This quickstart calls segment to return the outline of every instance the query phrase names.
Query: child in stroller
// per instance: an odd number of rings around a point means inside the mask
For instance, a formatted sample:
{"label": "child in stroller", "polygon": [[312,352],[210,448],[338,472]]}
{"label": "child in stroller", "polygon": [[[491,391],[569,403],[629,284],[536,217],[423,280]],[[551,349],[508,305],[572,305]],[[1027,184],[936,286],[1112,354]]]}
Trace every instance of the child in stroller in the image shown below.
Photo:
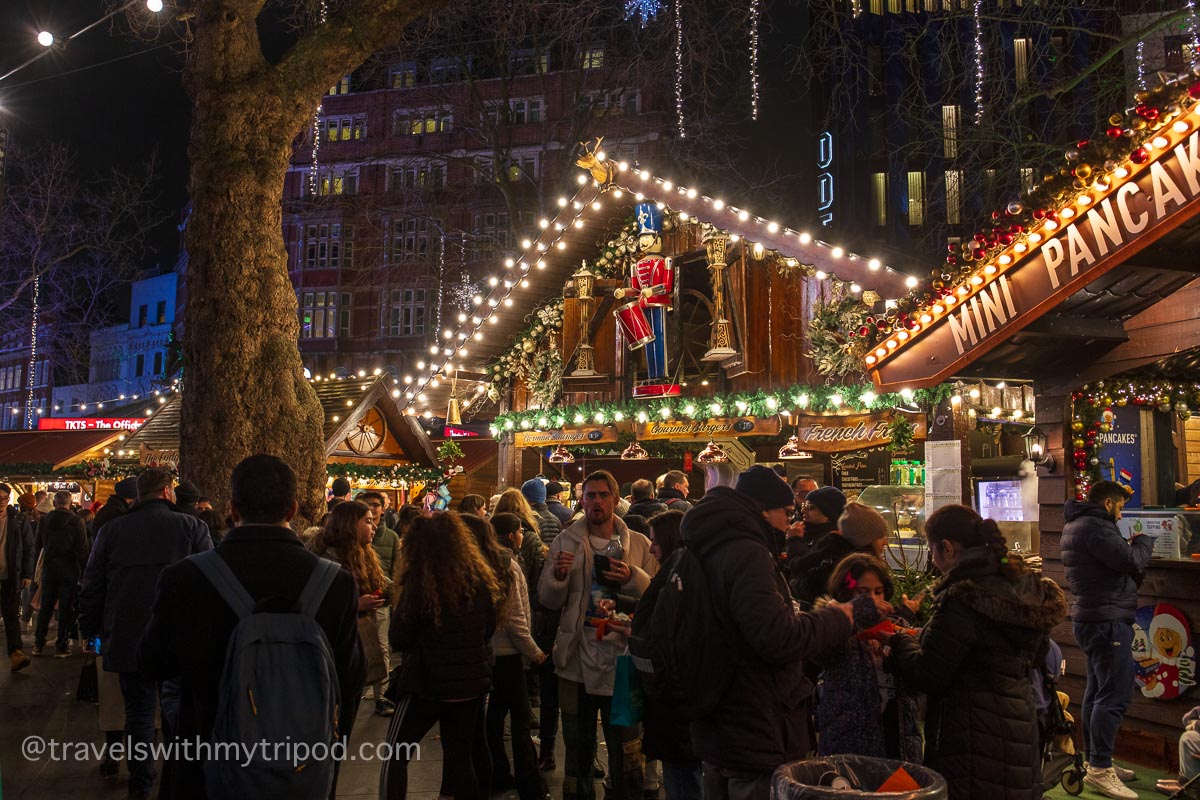
{"label": "child in stroller", "polygon": [[1064,708],[1069,699],[1065,693],[1057,692],[1057,682],[1064,672],[1065,663],[1061,649],[1054,640],[1048,640],[1048,647],[1042,668],[1034,670],[1031,679],[1035,704],[1038,713],[1039,733],[1042,750],[1042,777],[1038,797],[1059,783],[1068,794],[1076,796],[1082,792],[1085,769],[1082,754],[1076,751],[1072,737],[1075,729],[1074,722]]}

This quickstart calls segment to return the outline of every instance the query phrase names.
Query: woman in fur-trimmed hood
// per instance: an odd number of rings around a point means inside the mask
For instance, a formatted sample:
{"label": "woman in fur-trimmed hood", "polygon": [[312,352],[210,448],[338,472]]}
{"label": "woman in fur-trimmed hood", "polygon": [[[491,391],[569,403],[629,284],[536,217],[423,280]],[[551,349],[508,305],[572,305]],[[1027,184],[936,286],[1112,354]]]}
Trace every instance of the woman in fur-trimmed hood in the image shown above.
{"label": "woman in fur-trimmed hood", "polygon": [[1049,631],[1067,615],[1067,603],[1060,586],[1027,570],[1017,558],[1009,559],[1005,542],[994,522],[981,519],[971,508],[956,505],[938,509],[925,524],[933,562],[945,576],[935,588],[933,615],[918,637],[902,634],[891,637],[890,666],[912,687],[928,694],[925,763],[947,779],[950,799],[1028,800],[1041,772],[1036,717],[1031,695],[1030,672],[1044,656]]}

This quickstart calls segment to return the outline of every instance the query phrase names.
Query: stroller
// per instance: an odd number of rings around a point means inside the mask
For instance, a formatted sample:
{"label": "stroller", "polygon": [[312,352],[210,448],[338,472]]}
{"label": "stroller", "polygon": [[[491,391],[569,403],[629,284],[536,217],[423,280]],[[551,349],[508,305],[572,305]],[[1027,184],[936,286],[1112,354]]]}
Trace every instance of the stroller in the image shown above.
{"label": "stroller", "polygon": [[1072,738],[1075,728],[1074,723],[1063,707],[1068,700],[1066,695],[1057,691],[1057,683],[1064,670],[1064,662],[1061,648],[1051,639],[1042,669],[1034,670],[1032,677],[1033,693],[1038,715],[1039,736],[1042,749],[1042,772],[1040,788],[1043,793],[1058,784],[1070,795],[1077,796],[1082,792],[1085,770],[1082,753],[1076,751]]}

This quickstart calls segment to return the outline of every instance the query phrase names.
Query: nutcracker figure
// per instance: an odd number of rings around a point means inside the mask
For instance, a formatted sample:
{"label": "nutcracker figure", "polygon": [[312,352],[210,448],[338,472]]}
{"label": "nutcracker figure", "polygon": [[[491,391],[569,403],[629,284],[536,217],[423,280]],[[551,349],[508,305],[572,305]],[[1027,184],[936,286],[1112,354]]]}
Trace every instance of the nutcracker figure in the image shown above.
{"label": "nutcracker figure", "polygon": [[630,350],[644,348],[647,368],[647,380],[638,382],[633,391],[634,398],[648,398],[680,395],[680,385],[670,382],[667,373],[667,345],[666,314],[672,307],[675,273],[671,260],[662,256],[662,213],[654,203],[636,204],[635,211],[638,228],[638,246],[641,256],[632,267],[629,288],[616,289],[614,296],[619,300],[629,299],[614,311]]}

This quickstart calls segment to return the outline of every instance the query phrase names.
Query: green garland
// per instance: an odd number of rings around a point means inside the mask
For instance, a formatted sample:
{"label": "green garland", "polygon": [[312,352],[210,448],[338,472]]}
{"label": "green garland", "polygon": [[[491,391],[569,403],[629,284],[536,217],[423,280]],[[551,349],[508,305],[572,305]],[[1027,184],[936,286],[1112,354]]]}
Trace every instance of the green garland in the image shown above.
{"label": "green garland", "polygon": [[408,465],[378,466],[339,462],[326,464],[326,470],[329,475],[335,477],[345,477],[350,480],[364,479],[381,483],[391,483],[403,481],[409,483],[428,483],[440,481],[445,478],[445,473],[439,469]]}
{"label": "green garland", "polygon": [[118,478],[136,476],[152,467],[134,463],[122,463],[105,458],[84,460],[78,463],[55,469],[51,462],[20,462],[0,464],[0,476],[33,476],[92,480]]}
{"label": "green garland", "polygon": [[452,463],[463,458],[465,454],[457,442],[451,439],[445,439],[439,446],[437,450],[438,459],[444,462]]}
{"label": "green garland", "polygon": [[[636,401],[591,402],[575,406],[523,411],[498,416],[492,426],[493,435],[508,431],[556,429],[566,426],[623,422],[645,422],[651,419],[705,419],[715,417],[770,417],[789,411],[804,413],[829,413],[848,408],[863,412],[886,409],[905,404],[935,405],[953,394],[952,384],[942,384],[928,389],[876,395],[870,385],[847,386],[797,385],[775,391],[757,390],[753,392],[730,393],[691,398],[672,398]],[[840,397],[840,404],[833,401]]]}

